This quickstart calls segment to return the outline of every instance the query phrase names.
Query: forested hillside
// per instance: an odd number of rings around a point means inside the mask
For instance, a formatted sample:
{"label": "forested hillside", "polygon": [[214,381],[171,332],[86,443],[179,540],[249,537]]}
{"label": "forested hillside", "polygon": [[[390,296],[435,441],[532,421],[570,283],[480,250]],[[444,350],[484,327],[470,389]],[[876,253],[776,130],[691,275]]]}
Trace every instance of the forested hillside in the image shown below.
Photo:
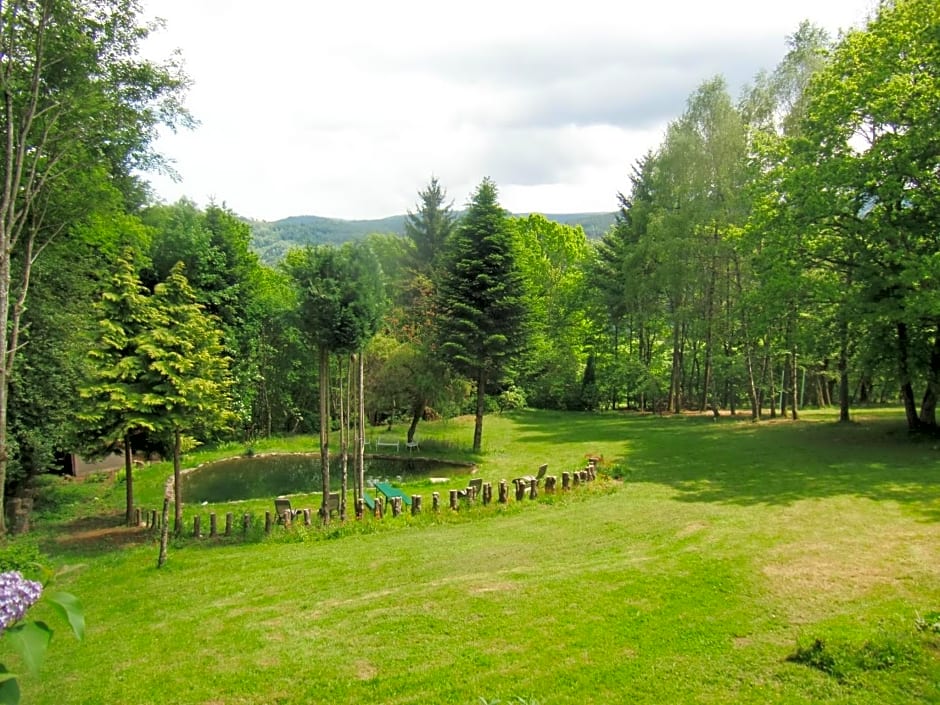
{"label": "forested hillside", "polygon": [[[373,233],[404,235],[407,215],[397,215],[380,219],[362,220],[348,220],[309,215],[311,216],[294,216],[274,221],[249,220],[252,232],[252,246],[264,262],[270,264],[280,261],[290,248],[310,244],[339,244],[364,237]],[[581,226],[590,240],[600,238],[614,223],[615,213],[545,214],[546,219],[565,225]]]}

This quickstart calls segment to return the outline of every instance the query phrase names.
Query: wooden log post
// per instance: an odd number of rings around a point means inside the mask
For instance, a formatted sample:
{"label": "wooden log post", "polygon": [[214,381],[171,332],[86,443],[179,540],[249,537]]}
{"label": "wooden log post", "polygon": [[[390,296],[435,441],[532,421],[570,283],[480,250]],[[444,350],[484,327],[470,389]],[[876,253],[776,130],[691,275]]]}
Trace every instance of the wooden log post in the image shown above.
{"label": "wooden log post", "polygon": [[134,521],[136,526],[141,526],[142,522],[142,510],[138,506],[135,510],[135,517]]}
{"label": "wooden log post", "polygon": [[374,501],[373,515],[375,519],[383,519],[383,504],[381,500],[377,498],[375,502]]}
{"label": "wooden log post", "polygon": [[397,517],[401,515],[402,509],[402,497],[393,497],[391,502],[392,506],[392,517]]}
{"label": "wooden log post", "polygon": [[457,511],[459,507],[459,491],[454,489],[449,490],[449,495],[450,509],[452,510]]}
{"label": "wooden log post", "polygon": [[270,511],[265,511],[265,521],[264,530],[265,534],[270,534],[272,527],[272,516]]}
{"label": "wooden log post", "polygon": [[150,510],[149,520],[150,524],[149,525],[151,529],[156,529],[158,526],[158,514],[156,510]]}
{"label": "wooden log post", "polygon": [[483,490],[483,502],[484,506],[488,506],[492,502],[493,492],[492,487],[492,483],[486,482],[488,483],[484,483],[482,490]]}
{"label": "wooden log post", "polygon": [[571,474],[568,472],[562,472],[562,490],[566,491],[571,489]]}
{"label": "wooden log post", "polygon": [[556,490],[557,476],[545,476],[545,490],[546,494],[554,494]]}
{"label": "wooden log post", "polygon": [[412,495],[411,498],[412,499],[411,512],[412,516],[420,514],[422,510],[422,495]]}
{"label": "wooden log post", "polygon": [[201,538],[201,515],[195,515],[193,523],[193,538]]}
{"label": "wooden log post", "polygon": [[440,493],[436,491],[432,493],[432,509],[434,513],[438,513],[440,510]]}
{"label": "wooden log post", "polygon": [[364,517],[364,502],[362,498],[356,498],[354,505],[355,517],[357,521],[361,521]]}
{"label": "wooden log post", "polygon": [[537,498],[538,494],[538,480],[535,478],[529,478],[529,498],[533,500]]}
{"label": "wooden log post", "polygon": [[521,501],[525,498],[526,488],[527,486],[525,480],[521,478],[518,478],[513,481],[515,488],[515,497],[516,501]]}
{"label": "wooden log post", "polygon": [[161,568],[167,560],[168,536],[168,526],[169,520],[168,516],[169,510],[169,497],[165,495],[162,511],[160,545],[157,568]]}
{"label": "wooden log post", "polygon": [[502,479],[499,484],[498,501],[500,504],[504,504],[508,503],[509,494],[508,489],[508,484],[506,480]]}
{"label": "wooden log post", "polygon": [[580,482],[580,471],[576,471],[572,473],[572,483],[573,487],[575,487],[579,486]]}
{"label": "wooden log post", "polygon": [[213,538],[217,537],[217,516],[214,512],[210,514],[210,537]]}
{"label": "wooden log post", "polygon": [[303,521],[305,527],[310,527],[312,524],[312,510],[309,508],[303,508]]}
{"label": "wooden log post", "polygon": [[225,522],[224,537],[230,537],[232,533],[233,523],[233,512],[226,512]]}
{"label": "wooden log post", "polygon": [[251,524],[251,513],[245,513],[242,518],[242,531],[243,535],[247,534]]}

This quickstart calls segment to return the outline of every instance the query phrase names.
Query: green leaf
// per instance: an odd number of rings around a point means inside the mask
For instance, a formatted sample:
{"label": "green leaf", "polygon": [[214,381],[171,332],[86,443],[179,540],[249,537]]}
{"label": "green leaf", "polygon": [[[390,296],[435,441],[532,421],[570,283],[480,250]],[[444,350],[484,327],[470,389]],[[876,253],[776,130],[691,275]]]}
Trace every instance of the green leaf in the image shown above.
{"label": "green leaf", "polygon": [[20,655],[28,669],[32,672],[36,672],[41,665],[52,636],[52,630],[43,622],[37,621],[35,622],[27,622],[12,628],[6,632],[7,638]]}
{"label": "green leaf", "polygon": [[0,664],[0,705],[17,705],[20,701],[20,691],[16,674],[9,673],[4,665]]}
{"label": "green leaf", "polygon": [[83,610],[79,601],[74,595],[64,592],[59,592],[49,595],[47,598],[68,621],[77,639],[82,640],[84,636],[85,626],[85,622]]}

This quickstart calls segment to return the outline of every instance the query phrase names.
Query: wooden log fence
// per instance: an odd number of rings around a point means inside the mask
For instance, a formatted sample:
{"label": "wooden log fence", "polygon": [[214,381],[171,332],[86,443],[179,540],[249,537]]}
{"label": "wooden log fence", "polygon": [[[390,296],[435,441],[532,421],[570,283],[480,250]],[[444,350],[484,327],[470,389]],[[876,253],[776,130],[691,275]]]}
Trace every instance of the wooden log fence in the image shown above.
{"label": "wooden log fence", "polygon": [[[486,507],[493,502],[494,488],[491,482],[482,483],[478,493],[476,486],[471,485],[464,490],[451,489],[448,494],[450,510],[459,511],[461,497],[466,497],[470,506],[479,501]],[[591,457],[583,469],[561,473],[561,491],[568,491],[596,480],[598,459]],[[515,500],[537,499],[539,492],[539,479],[529,476],[513,480]],[[161,529],[161,514],[156,510],[148,510],[138,507],[134,513],[136,525],[155,531]],[[509,503],[509,483],[503,478],[497,485],[497,503],[504,504]],[[543,488],[546,495],[555,494],[559,489],[558,476],[546,475]],[[423,495],[411,495],[410,514],[414,516],[423,513]],[[220,535],[216,512],[209,512],[209,538],[216,538]],[[402,497],[393,497],[388,502],[393,517],[399,517],[403,511]],[[234,530],[234,513],[226,512],[223,536],[232,537]],[[198,514],[193,517],[193,538],[203,538],[202,517]],[[273,529],[275,516],[267,510],[264,517],[264,533],[269,534]],[[436,514],[441,508],[441,493],[436,491],[431,493],[431,508]],[[297,512],[298,517],[302,515],[304,526],[311,527],[313,510],[305,508]],[[253,521],[251,513],[244,513],[241,523],[242,534],[247,535]],[[355,513],[357,521],[364,517],[365,507],[362,498],[355,501]],[[372,512],[373,518],[382,519],[384,514],[382,502],[376,500]],[[290,525],[291,517],[285,514],[285,525]]]}

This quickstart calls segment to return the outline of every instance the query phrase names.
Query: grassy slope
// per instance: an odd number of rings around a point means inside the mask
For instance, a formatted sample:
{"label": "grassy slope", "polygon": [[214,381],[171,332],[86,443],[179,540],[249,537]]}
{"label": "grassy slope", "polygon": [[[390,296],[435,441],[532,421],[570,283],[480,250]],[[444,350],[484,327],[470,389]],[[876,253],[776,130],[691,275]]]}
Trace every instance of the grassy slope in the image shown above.
{"label": "grassy slope", "polygon": [[[625,482],[550,502],[474,511],[474,521],[384,519],[381,532],[356,531],[337,540],[246,544],[185,543],[171,551],[169,566],[157,572],[153,544],[116,551],[61,549],[59,559],[84,564],[60,581],[86,603],[89,630],[84,644],[57,635],[41,675],[21,681],[28,702],[143,703],[468,703],[520,694],[545,703],[903,703],[940,701],[940,667],[936,641],[912,631],[917,614],[940,609],[940,452],[935,443],[909,442],[896,414],[841,428],[824,420],[756,425],[721,419],[527,413],[487,420],[480,473],[493,481],[548,461],[551,473],[575,467],[590,453],[625,472]],[[786,660],[798,644],[818,638],[838,657],[879,652],[869,669],[844,667],[839,678]],[[472,428],[454,423],[423,429],[429,447],[468,444]],[[139,480],[142,494],[155,492],[162,471],[146,470]],[[106,501],[120,502],[121,490],[101,488]]]}

